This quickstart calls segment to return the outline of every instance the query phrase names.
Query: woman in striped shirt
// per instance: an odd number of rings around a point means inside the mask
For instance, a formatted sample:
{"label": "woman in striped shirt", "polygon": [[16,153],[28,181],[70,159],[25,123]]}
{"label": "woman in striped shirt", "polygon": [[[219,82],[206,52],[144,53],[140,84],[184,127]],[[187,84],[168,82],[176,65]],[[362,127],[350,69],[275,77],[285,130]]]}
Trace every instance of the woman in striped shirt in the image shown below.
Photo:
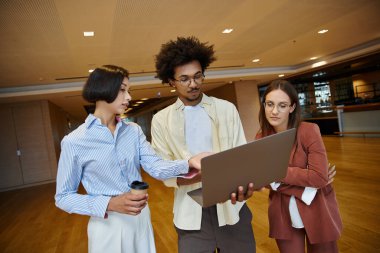
{"label": "woman in striped shirt", "polygon": [[[61,143],[62,149],[58,166],[57,183],[55,199],[57,206],[68,213],[74,213],[91,216],[88,226],[88,244],[89,252],[139,252],[144,253],[155,252],[154,240],[149,209],[147,204],[148,194],[130,194],[130,182],[142,180],[140,171],[141,167],[153,177],[162,180],[177,176],[188,172],[190,167],[200,170],[200,159],[208,154],[200,154],[193,157],[188,161],[182,160],[170,161],[164,160],[157,156],[146,139],[140,127],[134,123],[116,122],[116,115],[124,113],[131,99],[129,92],[130,85],[128,71],[120,67],[111,65],[106,65],[94,70],[90,75],[83,89],[83,98],[89,102],[95,103],[96,107],[94,114],[89,114],[84,123],[64,138]],[[86,194],[77,193],[80,182],[86,190]]]}

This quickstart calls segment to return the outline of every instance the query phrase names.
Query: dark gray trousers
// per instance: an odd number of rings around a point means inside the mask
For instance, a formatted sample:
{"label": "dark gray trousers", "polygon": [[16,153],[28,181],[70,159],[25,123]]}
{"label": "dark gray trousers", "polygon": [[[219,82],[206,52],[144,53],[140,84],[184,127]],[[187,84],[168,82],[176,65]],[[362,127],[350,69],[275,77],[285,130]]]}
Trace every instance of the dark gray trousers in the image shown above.
{"label": "dark gray trousers", "polygon": [[244,204],[239,213],[240,219],[238,223],[234,225],[226,225],[219,228],[218,223],[216,205],[208,208],[203,208],[202,215],[201,230],[183,230],[176,228],[178,236],[178,253],[211,253],[218,249],[220,253],[256,253],[256,245],[251,223],[252,218],[252,214],[246,204]]}

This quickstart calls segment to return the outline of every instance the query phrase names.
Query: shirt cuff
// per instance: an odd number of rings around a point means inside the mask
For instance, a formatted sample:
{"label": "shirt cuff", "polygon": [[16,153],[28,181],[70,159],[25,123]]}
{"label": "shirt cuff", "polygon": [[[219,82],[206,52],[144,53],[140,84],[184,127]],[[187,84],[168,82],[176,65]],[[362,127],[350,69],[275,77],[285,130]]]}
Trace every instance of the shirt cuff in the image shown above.
{"label": "shirt cuff", "polygon": [[275,191],[277,191],[278,187],[282,184],[281,183],[273,182],[271,183],[270,184],[271,188]]}
{"label": "shirt cuff", "polygon": [[179,164],[179,168],[177,172],[178,172],[177,175],[184,174],[188,173],[189,171],[189,164],[187,160],[178,160]]}
{"label": "shirt cuff", "polygon": [[305,187],[305,189],[303,193],[302,194],[301,200],[305,203],[305,204],[310,205],[314,198],[315,198],[317,191],[317,189],[312,187]]}
{"label": "shirt cuff", "polygon": [[93,212],[94,216],[102,218],[105,218],[108,205],[111,198],[112,197],[106,196],[97,196],[93,204]]}

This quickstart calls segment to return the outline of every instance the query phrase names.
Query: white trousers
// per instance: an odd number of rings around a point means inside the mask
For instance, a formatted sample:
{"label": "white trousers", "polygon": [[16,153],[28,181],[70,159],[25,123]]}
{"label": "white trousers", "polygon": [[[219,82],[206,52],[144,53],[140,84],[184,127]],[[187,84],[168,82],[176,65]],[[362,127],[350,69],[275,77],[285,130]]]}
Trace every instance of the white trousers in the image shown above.
{"label": "white trousers", "polygon": [[113,212],[108,212],[108,218],[106,219],[95,217],[91,217],[88,224],[88,245],[89,253],[110,253],[108,252],[117,253],[156,253],[153,231],[150,216],[150,211],[148,206],[146,206],[139,215],[135,216]]}

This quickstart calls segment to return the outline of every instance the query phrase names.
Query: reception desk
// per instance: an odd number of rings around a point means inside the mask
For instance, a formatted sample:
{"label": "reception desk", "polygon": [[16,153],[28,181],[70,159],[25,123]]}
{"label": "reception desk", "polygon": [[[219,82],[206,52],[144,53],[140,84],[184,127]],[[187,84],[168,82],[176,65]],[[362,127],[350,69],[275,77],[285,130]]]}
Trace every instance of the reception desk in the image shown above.
{"label": "reception desk", "polygon": [[322,135],[333,135],[346,136],[344,135],[363,137],[380,137],[380,103],[372,103],[370,104],[351,105],[347,106],[342,105],[331,107],[330,108],[333,112],[326,114],[318,112],[309,117],[302,118],[305,121],[315,123],[319,126]]}
{"label": "reception desk", "polygon": [[369,137],[380,137],[380,103],[373,103],[369,104],[365,104],[345,106],[336,106],[339,126],[339,131],[336,132],[341,136],[350,135],[350,136]]}

